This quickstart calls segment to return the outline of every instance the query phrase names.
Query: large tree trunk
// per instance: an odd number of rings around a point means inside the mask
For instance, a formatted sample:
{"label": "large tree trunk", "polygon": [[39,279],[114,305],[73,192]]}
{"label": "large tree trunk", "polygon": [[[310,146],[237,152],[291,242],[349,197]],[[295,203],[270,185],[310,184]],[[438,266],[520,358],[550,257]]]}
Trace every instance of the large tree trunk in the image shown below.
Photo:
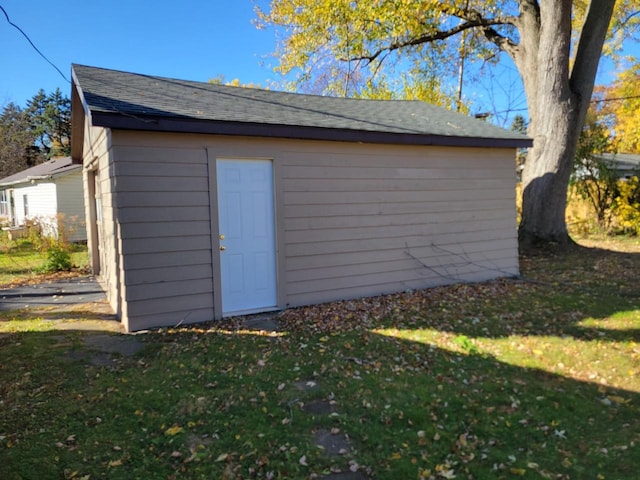
{"label": "large tree trunk", "polygon": [[530,119],[529,134],[534,140],[534,147],[529,150],[523,173],[523,208],[519,234],[521,242],[526,246],[531,243],[548,242],[569,243],[565,219],[566,193],[580,127],[576,125],[577,100],[569,87],[569,65],[571,26],[571,0],[561,0],[552,5],[541,4],[540,15],[539,43],[536,54],[527,55],[527,61],[531,62],[526,71],[526,75],[534,75],[533,79],[525,82],[530,108]]}
{"label": "large tree trunk", "polygon": [[529,150],[523,173],[523,208],[519,234],[521,246],[526,247],[549,243],[570,244],[571,240],[566,227],[565,214],[567,190],[577,144],[593,89],[598,62],[615,0],[598,0],[591,4],[578,47],[573,69],[570,74],[570,52],[572,0],[549,0],[538,6],[537,2],[524,0],[521,4],[520,26],[521,44],[512,55],[522,75],[530,113],[530,124],[528,133],[534,140],[533,148]]}

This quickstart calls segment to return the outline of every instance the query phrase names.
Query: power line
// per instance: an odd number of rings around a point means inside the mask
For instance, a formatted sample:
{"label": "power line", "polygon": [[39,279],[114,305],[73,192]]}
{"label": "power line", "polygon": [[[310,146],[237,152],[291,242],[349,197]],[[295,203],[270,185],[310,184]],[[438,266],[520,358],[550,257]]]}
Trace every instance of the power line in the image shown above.
{"label": "power line", "polygon": [[[602,103],[614,101],[617,101],[640,98],[640,95],[631,95],[633,96],[617,97],[600,99],[596,99],[590,100],[590,103]],[[492,112],[496,114],[507,113],[523,111],[527,111],[529,108],[523,108],[510,109],[494,112]]]}
{"label": "power line", "polygon": [[595,99],[590,101],[590,103],[600,103],[612,101],[616,101],[623,100],[640,98],[640,95],[635,95],[631,96],[619,97],[613,98]]}
{"label": "power line", "polygon": [[58,67],[41,52],[25,32],[17,25],[11,21],[5,9],[0,4],[0,9],[3,13],[8,23],[20,32],[26,39],[35,51],[56,70],[62,77],[66,82],[71,83],[70,81]]}

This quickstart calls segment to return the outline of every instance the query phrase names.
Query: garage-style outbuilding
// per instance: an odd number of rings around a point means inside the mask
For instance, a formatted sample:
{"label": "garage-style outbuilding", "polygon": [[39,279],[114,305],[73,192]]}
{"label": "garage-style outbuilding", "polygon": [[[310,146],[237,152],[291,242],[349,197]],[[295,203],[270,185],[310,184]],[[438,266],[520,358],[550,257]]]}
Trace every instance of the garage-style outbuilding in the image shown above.
{"label": "garage-style outbuilding", "polygon": [[449,283],[480,281],[519,273],[515,200],[515,149],[532,145],[530,139],[487,123],[417,101],[390,101],[334,98],[201,83],[76,65],[72,68],[72,156],[84,169],[88,240],[93,271],[100,277],[110,302],[128,331],[211,320],[229,316],[428,287]]}

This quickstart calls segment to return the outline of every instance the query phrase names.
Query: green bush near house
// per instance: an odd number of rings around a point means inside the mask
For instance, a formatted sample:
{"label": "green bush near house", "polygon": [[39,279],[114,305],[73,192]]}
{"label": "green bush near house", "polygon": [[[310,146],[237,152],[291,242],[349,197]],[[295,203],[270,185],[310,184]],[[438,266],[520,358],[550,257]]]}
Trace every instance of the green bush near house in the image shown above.
{"label": "green bush near house", "polygon": [[88,264],[88,255],[86,245],[69,243],[64,243],[47,240],[45,244],[42,240],[35,240],[31,237],[9,240],[6,232],[2,231],[0,235],[0,286],[30,282],[36,280],[42,273],[51,273],[76,269],[84,270]]}
{"label": "green bush near house", "polygon": [[71,257],[66,247],[60,244],[52,244],[46,251],[46,260],[44,265],[41,270],[46,273],[52,273],[62,271],[69,271],[72,267]]}

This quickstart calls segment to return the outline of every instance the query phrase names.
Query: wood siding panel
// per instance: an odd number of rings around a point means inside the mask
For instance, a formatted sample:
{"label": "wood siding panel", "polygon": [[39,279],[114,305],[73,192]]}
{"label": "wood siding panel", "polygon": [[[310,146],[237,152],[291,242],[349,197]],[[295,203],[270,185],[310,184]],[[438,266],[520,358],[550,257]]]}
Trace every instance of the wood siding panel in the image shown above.
{"label": "wood siding panel", "polygon": [[372,238],[364,237],[354,240],[332,241],[299,243],[287,245],[286,250],[287,257],[314,255],[330,255],[338,253],[343,253],[367,251],[380,251],[392,249],[410,249],[432,245],[443,247],[451,245],[463,245],[483,241],[497,241],[514,234],[511,228],[500,231],[491,229],[468,232],[439,233],[439,229],[434,227],[433,233],[421,235],[409,235],[405,237],[387,238]]}
{"label": "wood siding panel", "polygon": [[[210,209],[207,158],[205,150],[201,147],[163,145],[162,134],[133,134],[119,131],[114,133],[113,146],[114,169],[118,179],[113,200],[118,213],[120,250],[122,255],[124,298],[127,304],[127,321],[131,330],[161,325],[174,325],[186,319],[186,323],[213,319],[213,283]],[[148,141],[157,138],[158,142]]]}
{"label": "wood siding panel", "polygon": [[146,254],[179,252],[189,252],[201,250],[206,250],[211,248],[211,240],[210,235],[201,235],[197,236],[191,235],[185,232],[183,236],[179,236],[137,239],[126,239],[122,245],[122,251],[124,255],[145,253]]}
{"label": "wood siding panel", "polygon": [[[135,326],[137,330],[141,330],[160,327],[175,327],[192,323],[199,323],[211,321],[213,318],[211,314],[212,309],[211,305],[202,309],[197,309],[186,302],[182,310],[175,312],[167,312],[165,311],[153,314],[135,313]],[[154,303],[155,299],[149,302]],[[138,308],[133,311],[137,312]],[[139,310],[144,311],[144,309]]]}
{"label": "wood siding panel", "polygon": [[194,294],[182,295],[178,297],[157,298],[146,300],[132,301],[128,302],[129,315],[134,319],[150,315],[157,315],[170,313],[174,313],[174,325],[178,323],[193,311],[198,311],[208,309],[210,313],[213,303],[213,297],[208,293],[202,294]]}
{"label": "wood siding panel", "polygon": [[95,196],[89,196],[90,189],[88,184],[84,189],[85,199],[85,216],[89,221],[99,223],[99,228],[91,230],[98,235],[88,237],[88,247],[92,252],[92,259],[97,259],[98,264],[91,265],[99,269],[95,271],[114,312],[127,324],[123,316],[123,303],[121,293],[120,256],[118,250],[117,230],[112,198],[113,194],[113,160],[111,154],[111,138],[110,131],[105,128],[92,127],[87,120],[85,126],[83,153],[83,168],[93,171],[91,175],[87,174],[84,178],[87,182],[93,182],[93,174],[96,174],[95,189],[95,195],[101,205],[101,222],[97,222],[96,218],[91,213],[95,203]]}
{"label": "wood siding panel", "polygon": [[210,233],[210,227],[206,222],[200,221],[174,221],[169,225],[165,222],[144,222],[123,224],[121,230],[121,238],[125,239],[141,239],[146,238],[169,237],[189,235],[206,235]]}
{"label": "wood siding panel", "polygon": [[134,176],[130,177],[124,176],[119,178],[117,189],[118,192],[154,192],[159,193],[178,192],[182,193],[189,192],[208,192],[208,182],[206,177],[171,177],[155,176],[143,177],[145,178],[142,182],[140,177]]}
{"label": "wood siding panel", "polygon": [[169,228],[173,222],[194,221],[208,222],[210,217],[209,212],[209,207],[201,206],[196,207],[124,207],[119,209],[119,218],[122,223],[131,223],[150,222],[155,223],[164,221]]}
{"label": "wood siding panel", "polygon": [[295,244],[313,242],[326,242],[348,240],[358,240],[374,238],[379,239],[396,239],[403,244],[410,238],[415,236],[419,237],[423,236],[442,235],[452,233],[456,234],[486,230],[495,230],[499,231],[512,228],[513,220],[507,217],[492,219],[480,219],[468,220],[463,222],[450,218],[448,222],[418,223],[399,225],[388,225],[365,227],[323,229],[293,230],[287,233],[287,244]]}
{"label": "wood siding panel", "polygon": [[498,189],[503,187],[505,179],[495,178],[458,178],[454,179],[448,178],[437,178],[419,179],[415,178],[399,179],[362,179],[354,187],[354,180],[349,178],[331,179],[305,179],[285,180],[283,186],[286,192],[325,192],[335,194],[335,192],[353,192],[355,187],[362,192],[411,191],[423,193],[430,192],[436,192],[444,190],[453,191],[462,189],[466,190],[473,189],[477,190]]}
{"label": "wood siding panel", "polygon": [[183,265],[196,265],[207,264],[211,265],[211,249],[206,250],[185,252],[166,252],[135,254],[129,254],[123,260],[123,265],[125,269],[132,271],[136,269],[171,267]]}
{"label": "wood siding panel", "polygon": [[509,219],[513,213],[511,208],[498,208],[492,209],[491,207],[481,208],[482,204],[479,202],[474,205],[476,210],[465,209],[461,211],[449,209],[449,211],[428,213],[420,212],[408,214],[368,215],[334,216],[296,217],[288,219],[287,226],[289,231],[302,230],[316,230],[350,228],[397,226],[401,226],[431,223],[436,224],[443,224],[457,222],[482,221],[488,221],[500,219]]}
{"label": "wood siding panel", "polygon": [[506,252],[513,251],[513,243],[509,240],[478,242],[462,247],[458,244],[446,246],[437,246],[429,245],[421,247],[416,247],[384,250],[364,251],[341,253],[337,253],[328,258],[324,255],[311,255],[286,258],[286,267],[288,272],[295,272],[299,270],[330,268],[336,266],[347,266],[380,262],[401,260],[412,255],[425,261],[429,258],[441,258],[444,251],[451,254],[464,257],[476,254],[485,255],[493,259],[493,252],[498,252],[498,256],[504,256]]}
{"label": "wood siding panel", "polygon": [[[291,294],[287,297],[289,301],[287,306],[294,307],[312,304],[353,299],[427,288],[462,282],[468,283],[479,282],[505,276],[503,272],[497,272],[487,269],[479,269],[475,271],[459,272],[466,279],[454,278],[447,278],[439,275],[425,276],[415,281],[405,281],[397,283],[392,283],[384,279],[378,284],[359,286],[348,285],[338,288],[330,288],[325,290],[314,288],[307,292],[299,294]],[[512,265],[514,261],[504,261]]]}
{"label": "wood siding panel", "polygon": [[177,207],[186,206],[190,207],[201,206],[209,206],[208,192],[178,192],[168,191],[159,196],[157,192],[121,192],[118,196],[118,207],[124,208],[129,207]]}
{"label": "wood siding panel", "polygon": [[448,264],[446,259],[437,261],[445,263],[444,265],[430,265],[426,267],[413,264],[407,268],[408,263],[402,268],[390,271],[369,273],[355,272],[351,275],[344,275],[331,278],[314,279],[309,281],[298,281],[292,284],[289,291],[292,295],[311,293],[329,290],[339,290],[351,288],[370,287],[374,290],[393,285],[401,285],[405,287],[400,290],[427,282],[431,283],[435,282],[450,283],[461,281],[460,277],[469,274],[475,274],[479,272],[493,272],[495,276],[505,276],[504,272],[509,266],[506,259],[501,259],[493,261],[490,266],[472,263],[453,258],[453,262],[458,261],[459,263]]}
{"label": "wood siding panel", "polygon": [[427,201],[365,204],[351,204],[347,210],[342,204],[324,205],[296,205],[288,204],[284,206],[284,216],[288,219],[322,217],[361,216],[381,216],[399,214],[426,213],[448,213],[455,214],[459,212],[474,211],[481,211],[498,208],[503,209],[509,208],[510,204],[502,200],[488,200],[478,201],[457,199],[450,201],[437,201],[427,202]]}
{"label": "wood siding panel", "polygon": [[212,283],[210,279],[192,279],[169,281],[158,281],[151,283],[132,285],[128,285],[126,292],[126,300],[131,301],[157,299],[162,299],[170,297],[178,297],[195,294],[206,293],[213,296]]}
{"label": "wood siding panel", "polygon": [[518,273],[515,213],[515,177],[513,151],[472,149],[374,147],[365,145],[349,148],[349,154],[324,145],[322,151],[288,149],[283,155],[281,195],[284,221],[283,234],[286,299],[288,305],[301,305],[344,298],[352,298],[463,281],[475,281]]}
{"label": "wood siding panel", "polygon": [[132,270],[127,277],[128,285],[137,285],[150,283],[178,281],[206,279],[211,278],[212,273],[212,269],[211,265],[196,264],[194,265],[180,265],[164,267],[140,269]]}

